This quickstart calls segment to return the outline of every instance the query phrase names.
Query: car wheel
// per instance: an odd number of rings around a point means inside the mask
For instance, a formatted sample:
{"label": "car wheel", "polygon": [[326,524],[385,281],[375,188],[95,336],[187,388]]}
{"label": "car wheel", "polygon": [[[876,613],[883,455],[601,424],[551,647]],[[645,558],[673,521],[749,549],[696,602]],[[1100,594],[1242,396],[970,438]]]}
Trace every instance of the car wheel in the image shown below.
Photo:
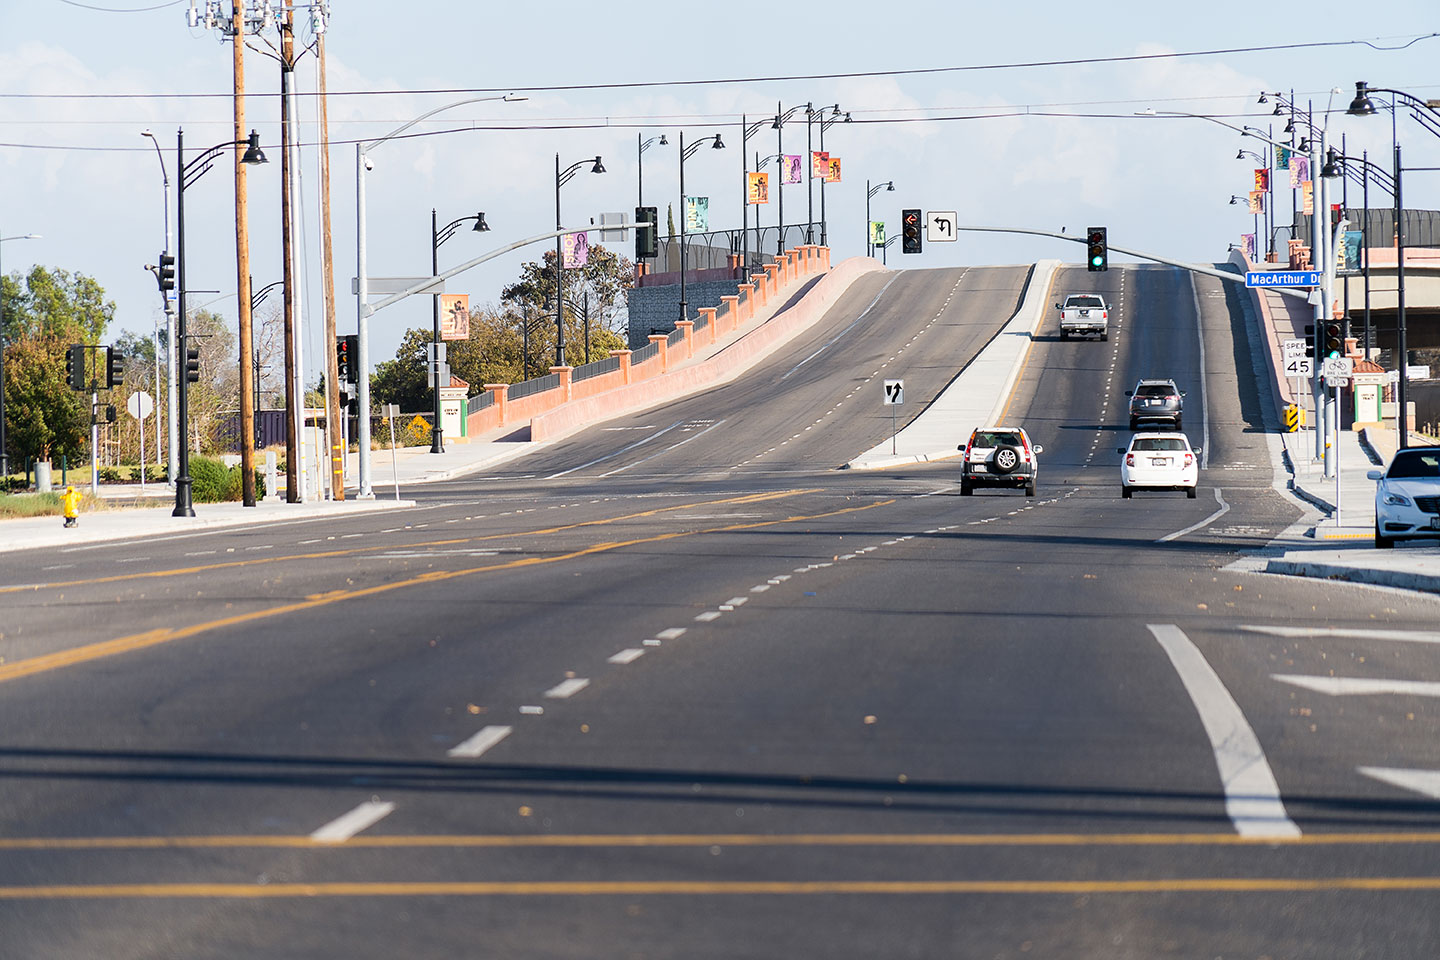
{"label": "car wheel", "polygon": [[1001,475],[1006,475],[1012,472],[1020,463],[1020,454],[1014,447],[1002,446],[997,449],[991,459],[991,467],[994,472]]}
{"label": "car wheel", "polygon": [[1136,432],[1139,426],[1138,421],[1134,418],[1129,419],[1129,428],[1130,432]]}
{"label": "car wheel", "polygon": [[1374,538],[1374,544],[1376,549],[1389,549],[1394,547],[1395,543],[1394,539],[1382,536],[1377,522]]}
{"label": "car wheel", "polygon": [[1102,333],[1099,339],[1102,341],[1108,341],[1108,333]]}
{"label": "car wheel", "polygon": [[1197,496],[1197,491],[1196,487],[1186,487],[1186,494],[1189,499],[1195,499]]}
{"label": "car wheel", "polygon": [[1060,332],[1060,338],[1062,341],[1068,339],[1068,331],[1062,330]]}
{"label": "car wheel", "polygon": [[1182,430],[1182,419],[1180,416],[1176,416],[1174,423],[1174,428],[1177,432]]}
{"label": "car wheel", "polygon": [[962,479],[960,489],[961,496],[971,496],[973,493],[973,486],[969,481]]}
{"label": "car wheel", "polygon": [[1027,498],[1036,496],[1036,484],[1034,480],[1031,480],[1026,486],[1025,490]]}
{"label": "car wheel", "polygon": [[1132,499],[1132,489],[1128,486],[1122,484],[1122,498],[1127,499]]}

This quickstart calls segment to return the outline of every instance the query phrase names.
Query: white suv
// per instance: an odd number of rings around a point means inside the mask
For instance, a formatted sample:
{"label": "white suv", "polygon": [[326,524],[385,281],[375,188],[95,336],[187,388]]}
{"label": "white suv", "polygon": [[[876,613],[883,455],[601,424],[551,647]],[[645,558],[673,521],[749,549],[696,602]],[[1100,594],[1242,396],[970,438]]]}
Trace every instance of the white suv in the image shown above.
{"label": "white suv", "polygon": [[1027,434],[1021,427],[995,426],[975,429],[967,443],[957,448],[965,451],[962,462],[961,495],[970,496],[975,486],[992,486],[1023,487],[1027,496],[1035,496],[1038,473],[1038,454],[1044,451],[1042,447],[1031,443]]}

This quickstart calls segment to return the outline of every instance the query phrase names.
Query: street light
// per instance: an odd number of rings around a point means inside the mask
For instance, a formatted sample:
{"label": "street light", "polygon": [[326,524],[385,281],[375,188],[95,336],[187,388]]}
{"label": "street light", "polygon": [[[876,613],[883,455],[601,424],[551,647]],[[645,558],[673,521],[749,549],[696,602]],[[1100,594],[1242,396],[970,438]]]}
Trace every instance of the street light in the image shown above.
{"label": "street light", "polygon": [[[557,235],[555,252],[556,292],[556,314],[557,336],[556,366],[565,366],[565,341],[563,319],[563,237]],[[555,207],[557,231],[562,230],[560,198],[561,187],[575,176],[581,167],[592,163],[590,174],[602,174],[606,172],[600,155],[573,163],[563,171],[560,168],[560,155],[555,153]]]}
{"label": "street light", "polygon": [[356,218],[357,272],[355,285],[357,317],[357,355],[353,362],[357,365],[357,400],[359,411],[356,440],[359,448],[357,478],[357,499],[374,499],[371,477],[368,357],[368,321],[373,311],[367,303],[369,294],[367,268],[366,231],[366,174],[374,165],[369,153],[419,123],[439,113],[462,105],[494,101],[515,102],[528,100],[528,97],[507,95],[467,98],[432,109],[403,124],[380,138],[356,142]]}
{"label": "street light", "polygon": [[884,188],[888,192],[894,192],[894,181],[888,181],[871,186],[867,178],[866,222],[867,238],[866,242],[867,248],[867,255],[873,257],[873,244],[871,240],[870,228],[871,216],[870,200]]}
{"label": "street light", "polygon": [[[161,294],[166,323],[166,361],[164,365],[167,371],[166,416],[166,428],[168,432],[167,483],[173,487],[177,473],[178,438],[176,434],[177,424],[176,380],[177,375],[175,325],[175,299],[162,287]],[[162,173],[162,180],[165,234],[164,256],[171,256],[172,244],[169,213],[169,196],[170,182],[162,150],[155,135],[147,127],[140,135],[151,140],[156,150]],[[159,372],[160,368],[158,343],[157,341],[156,360],[156,384],[157,404],[160,394]],[[156,443],[157,457],[160,446],[160,416],[156,412]]]}
{"label": "street light", "polygon": [[[439,346],[442,342],[440,312],[440,293],[432,294],[432,313],[433,319],[432,346],[430,362],[433,385],[433,417],[431,454],[444,453],[441,400],[441,367]],[[444,242],[452,237],[463,223],[474,221],[472,232],[482,233],[491,230],[483,212],[459,218],[437,230],[436,210],[432,207],[432,276],[438,276],[438,249]]]}
{"label": "street light", "polygon": [[[0,478],[8,477],[9,469],[6,434],[6,420],[4,394],[5,377],[4,372],[4,337],[3,286],[0,286]],[[0,238],[0,242],[15,240],[27,240],[42,239],[40,234],[28,234]],[[0,278],[3,278],[3,269],[0,269]]]}
{"label": "street light", "polygon": [[654,146],[668,146],[668,140],[665,134],[643,139],[643,133],[637,132],[637,207],[643,206],[643,153]]}
{"label": "street light", "polygon": [[679,176],[680,198],[682,202],[681,231],[681,283],[679,311],[679,320],[688,320],[686,293],[686,277],[687,261],[686,238],[688,215],[688,206],[685,192],[684,165],[707,141],[713,141],[712,148],[717,150],[726,148],[719,133],[705,137],[686,146],[683,131],[681,131],[679,145]]}
{"label": "street light", "polygon": [[[186,296],[187,292],[184,201],[185,191],[207,172],[222,153],[235,147],[247,147],[240,160],[243,164],[256,165],[268,162],[260,147],[258,134],[253,129],[248,139],[226,142],[210,147],[187,163],[184,156],[183,128],[177,131],[177,167],[180,172],[177,196],[177,271],[178,305],[177,364],[184,361],[188,344],[188,326]],[[176,499],[172,517],[193,517],[189,463],[188,414],[188,377],[177,370],[178,402],[179,470],[175,483]],[[253,437],[242,436],[242,451],[247,444],[253,452]],[[242,358],[245,345],[241,342]]]}
{"label": "street light", "polygon": [[[770,116],[748,124],[746,115],[742,114],[741,126],[742,132],[742,150],[741,154],[742,166],[742,231],[741,235],[742,245],[741,274],[742,279],[749,275],[750,270],[749,259],[748,211],[750,206],[748,176],[750,171],[747,165],[746,152],[749,137],[755,134],[762,127],[773,122],[776,118]],[[759,246],[759,224],[760,214],[757,208],[757,253]]]}
{"label": "street light", "polygon": [[[842,119],[849,123],[850,117],[848,113],[841,113],[838,103],[815,110],[811,104],[806,104],[807,142],[807,165],[809,173],[807,179],[808,208],[807,243],[813,243],[813,180],[814,159],[811,144],[811,132],[814,123],[820,123],[820,150],[824,153],[824,130]],[[825,179],[821,181],[821,245],[825,245],[827,240],[825,218]],[[824,114],[829,110],[833,115],[828,118]]]}
{"label": "street light", "polygon": [[777,100],[777,112],[772,127],[777,133],[777,153],[776,157],[778,173],[777,180],[777,256],[784,256],[783,188],[786,174],[783,146],[783,127],[801,108],[808,109],[809,104],[798,104],[787,110],[782,110],[781,103]]}
{"label": "street light", "polygon": [[1403,170],[1401,145],[1395,137],[1398,106],[1401,102],[1411,109],[1413,117],[1432,133],[1440,137],[1440,115],[1434,112],[1440,101],[1425,100],[1408,93],[1390,88],[1370,88],[1365,81],[1356,81],[1356,94],[1346,111],[1350,116],[1373,116],[1377,110],[1369,96],[1374,93],[1388,93],[1392,96],[1391,113],[1392,117],[1394,204],[1395,229],[1397,258],[1397,342],[1398,364],[1396,399],[1398,404],[1397,417],[1398,446],[1403,450],[1408,444],[1409,427],[1406,394],[1407,368],[1407,342],[1405,292],[1405,258],[1403,190]]}

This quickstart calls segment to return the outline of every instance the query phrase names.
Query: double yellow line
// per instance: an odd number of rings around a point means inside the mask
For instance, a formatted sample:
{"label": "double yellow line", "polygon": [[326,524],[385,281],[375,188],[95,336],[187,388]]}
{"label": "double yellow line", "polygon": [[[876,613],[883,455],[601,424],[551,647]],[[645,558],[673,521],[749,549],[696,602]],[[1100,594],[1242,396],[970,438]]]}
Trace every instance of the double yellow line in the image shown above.
{"label": "double yellow line", "polygon": [[[793,515],[784,518],[687,531],[678,531],[598,544],[557,555],[524,558],[457,570],[436,570],[401,580],[363,588],[337,590],[264,609],[210,620],[183,627],[158,629],[0,665],[0,683],[170,643],[227,627],[238,626],[347,601],[477,575],[553,564],[634,546],[709,534],[731,532],[828,518],[862,511],[896,502],[892,499],[810,515]],[[675,510],[726,503],[751,503],[793,496],[812,491],[797,490],[660,508],[631,516],[571,526],[594,525]],[[510,538],[527,534],[508,534]],[[185,571],[169,571],[171,575]]]}

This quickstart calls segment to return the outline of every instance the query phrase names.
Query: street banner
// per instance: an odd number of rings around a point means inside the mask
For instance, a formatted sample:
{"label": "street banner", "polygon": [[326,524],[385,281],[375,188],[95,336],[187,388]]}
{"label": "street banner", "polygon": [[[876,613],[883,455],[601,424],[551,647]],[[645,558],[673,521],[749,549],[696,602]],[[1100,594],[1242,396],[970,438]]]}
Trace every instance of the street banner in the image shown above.
{"label": "street banner", "polygon": [[1290,177],[1292,189],[1298,188],[1304,182],[1310,180],[1308,157],[1298,155],[1293,157],[1290,166]]}
{"label": "street banner", "polygon": [[828,175],[829,152],[811,151],[811,175],[816,178],[825,179]]}
{"label": "street banner", "polygon": [[1269,190],[1270,178],[1270,170],[1261,168],[1263,169],[1254,169],[1254,190],[1260,192],[1265,192]]}
{"label": "street banner", "polygon": [[797,184],[803,181],[803,156],[799,153],[789,155],[782,155],[782,184]]}
{"label": "street banner", "polygon": [[1248,260],[1253,263],[1256,259],[1256,236],[1254,233],[1242,234],[1242,244],[1245,255]]}
{"label": "street banner", "polygon": [[440,326],[442,341],[463,340],[469,339],[469,325],[468,294],[441,294],[440,299]]}
{"label": "street banner", "polygon": [[746,192],[748,204],[767,204],[769,200],[769,174],[764,172],[747,172]]}
{"label": "street banner", "polygon": [[1263,199],[1265,195],[1263,191],[1259,190],[1249,192],[1248,205],[1248,212],[1255,214],[1263,212]]}
{"label": "street banner", "polygon": [[1343,252],[1343,260],[1342,269],[1349,271],[1360,271],[1360,253],[1363,240],[1363,231],[1355,230],[1345,231],[1341,248]]}
{"label": "street banner", "polygon": [[827,170],[825,178],[826,182],[838,183],[841,182],[841,160],[839,157],[827,155]]}
{"label": "street banner", "polygon": [[686,197],[686,219],[685,223],[687,232],[704,232],[709,230],[708,209],[709,197]]}
{"label": "street banner", "polygon": [[1285,147],[1279,147],[1277,153],[1275,167],[1280,170],[1288,170],[1290,165],[1290,159],[1291,151]]}
{"label": "street banner", "polygon": [[886,241],[886,236],[885,223],[882,221],[870,221],[869,226],[869,241],[872,245],[883,246]]}
{"label": "street banner", "polygon": [[1309,180],[1305,180],[1300,185],[1303,199],[1302,214],[1309,216],[1314,214],[1313,182]]}
{"label": "street banner", "polygon": [[588,232],[565,235],[562,239],[563,261],[564,269],[577,269],[586,265],[589,251]]}

